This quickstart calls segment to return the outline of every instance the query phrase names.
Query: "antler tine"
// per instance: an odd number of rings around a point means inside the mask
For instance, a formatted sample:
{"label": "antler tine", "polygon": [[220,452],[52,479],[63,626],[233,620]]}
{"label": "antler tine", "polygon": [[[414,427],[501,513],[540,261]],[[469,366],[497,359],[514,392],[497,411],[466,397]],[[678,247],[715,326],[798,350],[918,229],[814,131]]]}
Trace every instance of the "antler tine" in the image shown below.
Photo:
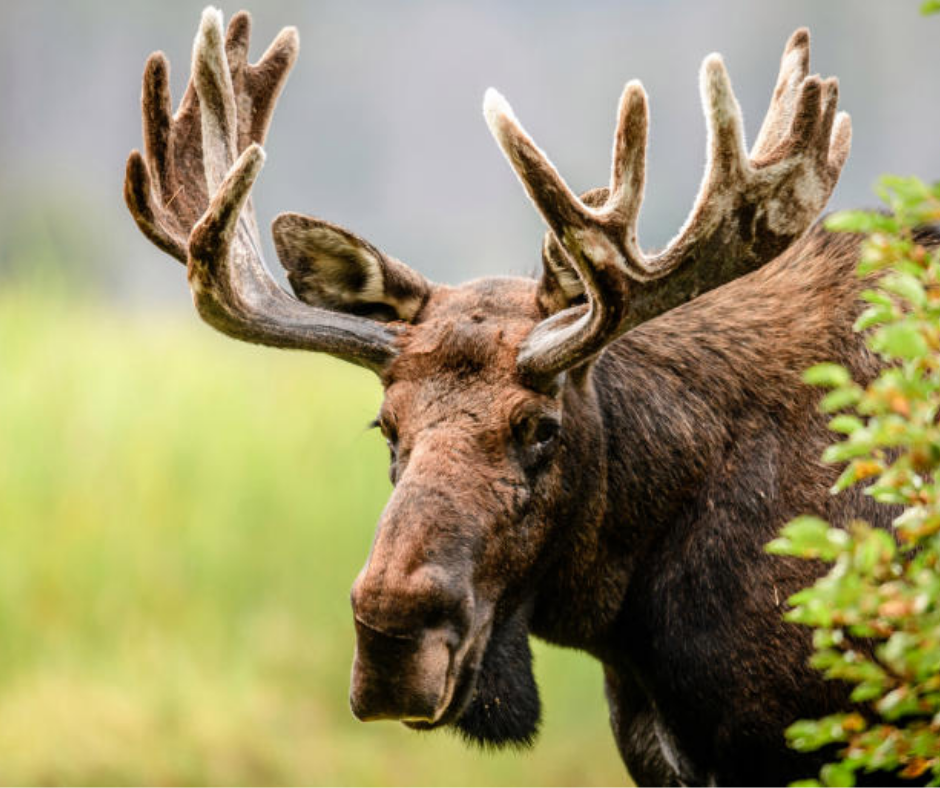
{"label": "antler tine", "polygon": [[631,247],[636,247],[636,224],[643,197],[645,178],[646,155],[649,117],[647,96],[639,80],[632,80],[626,86],[620,99],[617,128],[614,139],[611,172],[607,202],[603,209],[611,218],[625,227],[627,231],[623,241]]}
{"label": "antler tine", "polygon": [[125,202],[142,232],[158,247],[184,264],[186,260],[186,232],[173,212],[167,211],[165,206],[172,193],[172,170],[170,166],[174,127],[169,86],[169,66],[162,52],[156,52],[148,58],[144,71],[141,102],[144,139],[144,156],[137,150],[131,152],[127,162],[124,189]]}
{"label": "antler tine", "polygon": [[171,142],[170,135],[172,120],[172,104],[169,85],[169,65],[164,54],[158,51],[149,57],[145,67],[142,90],[142,119],[144,130],[146,161],[157,177],[157,185],[161,196],[169,191],[168,174],[167,169],[161,165],[168,159]]}
{"label": "antler tine", "polygon": [[152,181],[149,169],[140,151],[133,150],[127,160],[124,187],[125,201],[139,228],[158,248],[185,264],[186,258],[185,239],[174,226],[174,222],[160,204],[158,194],[159,187]]}
{"label": "antler tine", "polygon": [[[675,238],[659,254],[645,255],[636,240],[636,220],[643,194],[648,114],[646,96],[638,82],[628,83],[621,100],[609,188],[604,203],[594,209],[572,193],[555,169],[518,123],[505,101],[494,91],[488,92],[484,111],[490,128],[583,284],[589,307],[573,307],[550,317],[534,328],[517,357],[522,374],[535,380],[547,380],[586,361],[623,332],[705,292],[752,271],[774,258],[805,232],[825,206],[848,154],[852,129],[846,113],[836,114],[838,82],[808,75],[809,34],[801,28],[787,41],[771,105],[751,156],[746,152],[741,112],[721,57],[714,53],[703,61],[699,83],[708,131],[708,162],[692,211]],[[596,205],[599,193],[592,193],[591,205]]]}
{"label": "antler tine", "polygon": [[[643,178],[643,158],[627,147],[640,136],[645,140],[645,94],[637,104],[635,88],[625,91],[620,122],[614,149],[611,181],[613,192],[599,209],[591,208],[573,193],[547,158],[521,126],[508,103],[498,92],[491,88],[485,94],[484,115],[490,130],[543,218],[571,255],[571,261],[588,294],[588,307],[565,311],[540,323],[523,344],[518,359],[520,370],[536,379],[542,378],[542,368],[554,369],[566,367],[571,358],[587,358],[601,350],[608,336],[624,318],[629,284],[623,255],[605,234],[595,230],[600,225],[611,225],[638,212],[639,198],[626,194],[626,183]],[[620,136],[630,138],[621,143]]]}
{"label": "antler tine", "polygon": [[[144,71],[141,103],[145,153],[133,152],[128,160],[125,182],[125,200],[140,229],[157,246],[185,264],[187,259],[186,245],[189,232],[208,202],[201,152],[201,122],[198,97],[191,76],[177,112],[173,115],[169,84],[169,65],[163,52],[156,52],[149,57]],[[243,151],[252,142],[263,143],[277,98],[296,59],[298,48],[297,30],[291,27],[282,30],[260,60],[253,65],[247,62],[250,33],[250,15],[243,11],[235,15],[229,23],[225,43],[237,107],[237,151]]]}
{"label": "antler tine", "polygon": [[295,59],[297,48],[296,30],[284,29],[256,66],[246,63],[250,20],[244,12],[235,17],[223,42],[221,13],[212,7],[204,11],[194,46],[192,76],[179,112],[170,119],[165,57],[151,56],[144,79],[144,124],[147,159],[135,150],[128,160],[125,195],[133,216],[149,238],[176,257],[182,246],[195,305],[203,319],[222,332],[242,340],[281,347],[325,352],[380,372],[396,354],[397,328],[353,315],[332,312],[304,304],[288,294],[273,280],[261,256],[258,232],[249,192],[264,162],[264,153],[259,143],[264,139],[278,94]]}
{"label": "antler tine", "polygon": [[808,29],[800,28],[791,35],[786,45],[782,56],[777,80],[769,107],[751,152],[751,158],[758,160],[769,154],[786,136],[794,115],[797,97],[801,85],[808,75],[810,47],[810,35]]}
{"label": "antler tine", "polygon": [[729,76],[720,55],[714,53],[705,58],[700,69],[700,92],[706,120],[708,147],[707,165],[697,199],[689,216],[679,232],[661,253],[648,257],[640,251],[639,265],[652,276],[657,279],[667,276],[686,260],[696,245],[701,243],[703,234],[721,229],[737,193],[746,193],[746,185],[751,169],[745,149],[741,110],[733,91]]}
{"label": "antler tine", "polygon": [[561,238],[569,228],[590,226],[592,213],[571,190],[542,150],[537,146],[521,125],[505,98],[493,88],[489,88],[484,95],[484,116],[490,130],[529,196],[549,226]]}
{"label": "antler tine", "polygon": [[243,149],[251,142],[264,144],[276,101],[296,60],[299,49],[298,33],[295,27],[285,27],[277,36],[256,64],[252,65],[247,60],[250,37],[251,19],[247,12],[241,11],[231,19],[226,36],[225,49],[232,77],[236,98],[253,98],[253,106],[240,108],[238,115],[238,130],[239,148]]}
{"label": "antler tine", "polygon": [[193,49],[192,72],[197,95],[199,99],[202,136],[202,155],[206,181],[210,194],[216,193],[234,163],[237,153],[237,118],[234,89],[222,40],[222,19],[220,10],[210,7],[204,11]]}
{"label": "antler tine", "polygon": [[743,124],[741,110],[733,91],[730,78],[720,55],[713,53],[704,59],[700,73],[700,86],[701,98],[705,112],[709,144],[709,173],[714,180],[720,179],[725,182],[743,177],[748,168],[748,158],[745,150]]}

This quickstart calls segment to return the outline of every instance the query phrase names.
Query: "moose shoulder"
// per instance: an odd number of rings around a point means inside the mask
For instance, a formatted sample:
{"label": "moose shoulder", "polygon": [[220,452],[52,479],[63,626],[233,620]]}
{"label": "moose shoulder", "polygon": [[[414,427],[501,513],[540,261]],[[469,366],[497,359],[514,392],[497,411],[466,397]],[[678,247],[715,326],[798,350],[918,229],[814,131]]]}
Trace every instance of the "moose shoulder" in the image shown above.
{"label": "moose shoulder", "polygon": [[705,59],[701,85],[709,133],[708,166],[692,215],[662,253],[647,256],[638,245],[635,225],[644,187],[648,105],[640,83],[628,83],[621,99],[609,186],[576,197],[493,90],[485,98],[485,119],[547,226],[541,280],[491,278],[452,287],[435,284],[343,228],[299,214],[281,214],[273,224],[275,246],[297,298],[278,287],[265,268],[249,192],[265,158],[261,148],[277,96],[297,55],[297,32],[287,28],[255,65],[248,62],[249,17],[238,13],[224,35],[219,12],[207,8],[195,42],[191,82],[176,115],[172,115],[164,57],[151,56],[143,80],[144,151],[129,158],[124,197],[141,230],[157,245],[186,264],[196,307],[205,321],[232,337],[263,344],[329,353],[376,371],[386,392],[377,423],[389,444],[394,490],[379,523],[371,553],[351,592],[357,639],[350,698],[354,714],[363,720],[396,719],[416,728],[455,727],[472,740],[495,745],[531,743],[540,715],[528,635],[589,652],[603,663],[615,737],[632,778],[645,783],[780,783],[813,773],[817,762],[787,749],[782,732],[793,720],[845,707],[846,691],[808,668],[809,633],[781,622],[782,604],[819,569],[762,552],[787,518],[814,510],[839,523],[854,515],[885,523],[858,493],[829,497],[834,471],[817,460],[829,437],[800,372],[821,360],[839,360],[865,380],[877,366],[850,327],[857,310],[856,241],[810,228],[827,202],[849,150],[849,117],[837,113],[837,81],[808,75],[809,37],[797,30],[786,46],[770,107],[753,149],[746,153],[739,110],[720,57]]}

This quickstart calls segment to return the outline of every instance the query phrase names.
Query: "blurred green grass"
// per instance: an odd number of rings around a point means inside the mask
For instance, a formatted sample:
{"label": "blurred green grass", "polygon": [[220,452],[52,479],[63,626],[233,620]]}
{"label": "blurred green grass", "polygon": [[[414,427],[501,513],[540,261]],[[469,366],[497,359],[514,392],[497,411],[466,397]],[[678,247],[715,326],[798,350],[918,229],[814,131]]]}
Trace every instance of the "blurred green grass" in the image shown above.
{"label": "blurred green grass", "polygon": [[364,429],[380,403],[380,388],[370,374],[328,358],[250,347],[217,335],[190,316],[137,313],[9,288],[0,294],[0,782],[7,784],[612,784],[626,780],[608,727],[600,667],[583,655],[535,645],[536,667],[544,704],[543,734],[532,752],[485,753],[468,748],[449,734],[416,734],[395,723],[358,724],[347,709],[348,675],[354,641],[347,592],[367,553],[375,522],[389,492],[381,437]]}

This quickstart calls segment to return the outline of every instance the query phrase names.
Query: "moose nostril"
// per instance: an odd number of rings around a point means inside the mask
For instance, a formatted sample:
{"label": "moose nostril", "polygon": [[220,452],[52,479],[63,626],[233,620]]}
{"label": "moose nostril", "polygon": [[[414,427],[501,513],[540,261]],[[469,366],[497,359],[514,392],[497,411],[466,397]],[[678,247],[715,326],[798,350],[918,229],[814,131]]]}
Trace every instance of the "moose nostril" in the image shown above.
{"label": "moose nostril", "polygon": [[461,573],[450,572],[436,564],[428,564],[413,574],[413,589],[424,599],[423,612],[426,627],[437,627],[446,623],[454,626],[463,634],[471,617],[474,600],[469,578]]}

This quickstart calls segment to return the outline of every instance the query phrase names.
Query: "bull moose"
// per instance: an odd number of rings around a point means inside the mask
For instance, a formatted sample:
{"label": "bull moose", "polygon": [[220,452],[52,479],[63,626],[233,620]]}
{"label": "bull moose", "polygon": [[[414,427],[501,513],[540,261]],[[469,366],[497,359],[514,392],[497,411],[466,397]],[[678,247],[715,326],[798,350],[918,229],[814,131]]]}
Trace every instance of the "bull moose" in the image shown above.
{"label": "bull moose", "polygon": [[780,783],[815,772],[820,760],[788,750],[782,732],[792,721],[845,708],[848,690],[808,667],[810,633],[781,621],[786,597],[813,581],[821,568],[762,550],[787,519],[812,510],[840,523],[858,515],[886,527],[889,516],[856,490],[829,496],[837,471],[818,460],[831,437],[800,372],[821,360],[841,361],[863,382],[875,375],[879,363],[852,329],[861,285],[854,273],[858,240],[815,227],[849,154],[849,116],[837,112],[838,81],[808,75],[809,34],[801,28],[787,42],[769,109],[750,153],[745,148],[741,114],[720,55],[704,59],[700,89],[708,128],[707,167],[691,215],[665,250],[649,255],[638,246],[636,224],[644,187],[648,110],[643,86],[630,81],[620,99],[609,185],[576,196],[493,89],[484,98],[485,121],[546,224],[541,278],[483,278],[456,287],[435,284],[347,230],[317,218],[286,212],[273,221],[274,244],[296,298],[280,287],[265,268],[249,191],[264,162],[263,145],[277,98],[299,50],[296,30],[284,29],[256,64],[248,63],[250,16],[239,12],[223,33],[221,13],[204,11],[194,47],[191,79],[178,111],[172,114],[166,57],[157,52],[147,61],[142,85],[144,152],[130,153],[124,198],[141,231],[158,247],[185,263],[195,305],[203,320],[232,337],[260,344],[328,353],[376,372],[386,393],[376,424],[388,442],[393,492],[380,520],[370,555],[351,592],[356,637],[351,708],[361,720],[395,719],[419,730],[451,726],[473,741],[492,746],[531,744],[541,712],[528,637],[587,652],[602,663],[613,731],[628,771],[640,783]]}

